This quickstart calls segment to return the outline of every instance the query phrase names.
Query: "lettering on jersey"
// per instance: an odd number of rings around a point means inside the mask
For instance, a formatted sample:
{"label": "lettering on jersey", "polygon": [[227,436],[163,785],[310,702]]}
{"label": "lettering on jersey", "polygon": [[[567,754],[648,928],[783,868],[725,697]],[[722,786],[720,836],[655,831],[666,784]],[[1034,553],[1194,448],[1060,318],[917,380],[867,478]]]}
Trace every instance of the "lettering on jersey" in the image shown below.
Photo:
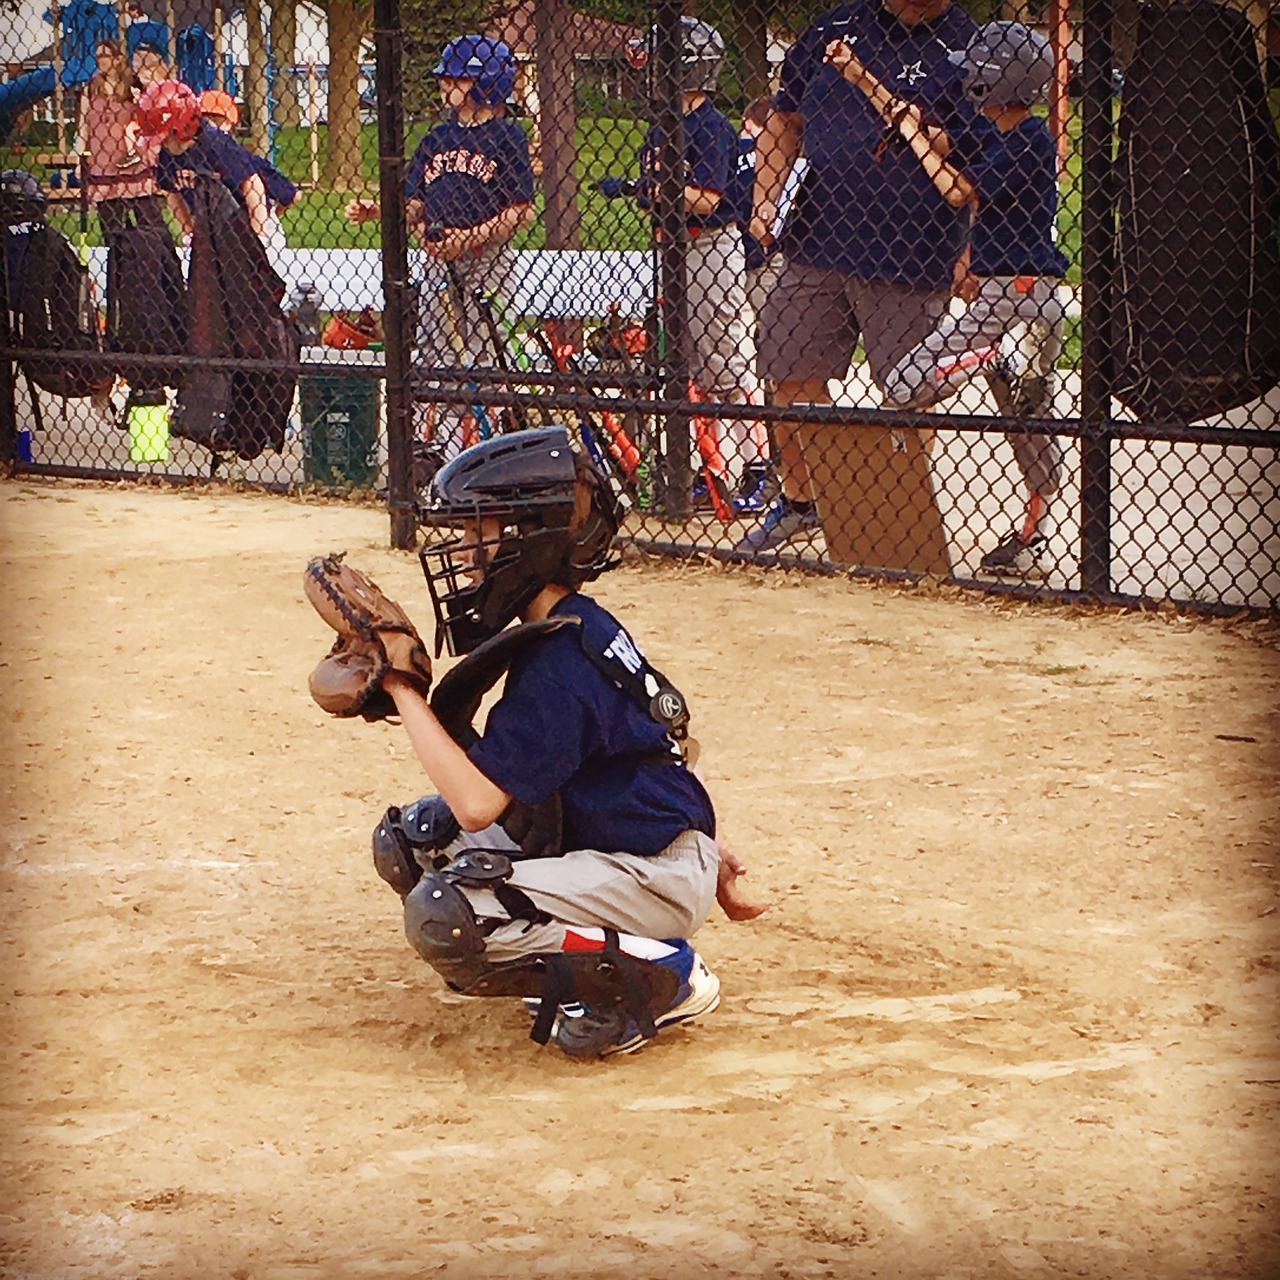
{"label": "lettering on jersey", "polygon": [[604,652],[604,656],[619,661],[631,674],[639,674],[644,666],[644,660],[634,642],[624,629],[620,629]]}
{"label": "lettering on jersey", "polygon": [[487,156],[461,148],[438,153],[432,157],[423,170],[422,183],[427,185],[450,173],[467,175],[486,183],[494,181],[498,171],[497,162]]}

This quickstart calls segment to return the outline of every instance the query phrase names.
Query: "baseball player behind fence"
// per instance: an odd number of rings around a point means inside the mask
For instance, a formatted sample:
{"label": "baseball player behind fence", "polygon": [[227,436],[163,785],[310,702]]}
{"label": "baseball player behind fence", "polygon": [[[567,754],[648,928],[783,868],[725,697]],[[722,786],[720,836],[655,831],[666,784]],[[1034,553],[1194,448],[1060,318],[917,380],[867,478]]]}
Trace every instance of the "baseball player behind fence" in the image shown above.
{"label": "baseball player behind fence", "polygon": [[[517,232],[534,221],[534,180],[527,134],[506,112],[516,81],[516,59],[505,42],[472,33],[448,42],[431,74],[439,78],[445,114],[422,139],[407,168],[405,178],[406,216],[426,255],[420,295],[418,354],[422,364],[439,367],[491,367],[497,362],[483,300],[499,308],[512,282],[515,260],[509,244]],[[489,427],[488,412],[478,401],[473,407],[440,406],[432,427],[429,416],[418,428],[419,436],[429,433],[438,460],[450,459]],[[357,223],[376,218],[381,213],[376,200],[352,200],[346,216]]]}
{"label": "baseball player behind fence", "polygon": [[[688,328],[694,353],[692,377],[699,392],[731,404],[759,403],[753,332],[748,321],[744,254],[739,224],[749,215],[744,200],[735,199],[738,152],[737,130],[710,97],[717,87],[725,51],[724,39],[713,26],[688,16],[681,19],[681,89],[685,165],[684,208],[690,239],[687,267]],[[756,490],[767,450],[761,424],[735,420],[713,440],[699,440],[712,480],[741,495]],[[610,199],[631,192],[643,207],[652,209],[659,185],[662,132],[656,125],[647,132],[639,155],[640,179],[634,184],[620,177],[606,178],[596,185]],[[650,66],[657,40],[657,27],[628,46],[628,59],[637,69]]]}
{"label": "baseball player behind fence", "polygon": [[[902,103],[864,67],[851,50],[838,60],[842,71],[900,131],[949,203],[975,205],[970,265],[978,292],[961,316],[948,315],[885,379],[885,405],[892,408],[929,408],[982,374],[990,381],[1002,413],[1042,417],[1052,405],[1051,379],[1063,342],[1064,311],[1056,288],[1068,264],[1056,243],[1057,152],[1046,122],[1032,114],[1032,106],[1044,99],[1053,73],[1053,53],[1046,38],[1018,22],[987,23],[953,59],[963,70],[965,91],[994,126],[981,156],[961,172],[946,162],[946,135],[927,127],[919,107]],[[983,557],[980,568],[988,573],[1021,575],[1038,568],[1046,549],[1048,503],[1060,486],[1063,456],[1055,436],[1019,432],[1010,438],[1028,492],[1024,521]]]}
{"label": "baseball player behind fence", "polygon": [[[933,329],[948,307],[954,278],[965,249],[970,217],[944,200],[910,149],[829,59],[840,44],[855,48],[863,62],[902,99],[916,104],[947,131],[957,165],[979,152],[984,122],[961,91],[959,70],[950,61],[950,50],[966,46],[977,24],[951,0],[851,0],[821,15],[787,53],[772,111],[758,143],[752,234],[764,245],[773,243],[782,195],[801,153],[809,164],[781,239],[785,262],[760,316],[759,369],[777,405],[828,404],[830,380],[844,380],[860,338],[872,377],[881,389],[889,372]],[[820,522],[798,432],[801,413],[793,420],[774,423],[784,493],[762,522],[738,543],[738,551],[771,551],[795,537],[814,534]]]}
{"label": "baseball player behind fence", "polygon": [[[532,1037],[576,1058],[601,1058],[638,1049],[662,1029],[710,1013],[719,1002],[720,982],[688,943],[717,900],[733,919],[750,919],[766,908],[743,899],[735,884],[744,867],[717,839],[713,803],[685,758],[687,711],[683,698],[648,662],[621,623],[581,589],[619,561],[612,551],[620,511],[604,477],[573,449],[563,426],[525,430],[478,443],[435,473],[424,513],[429,535],[421,554],[441,641],[461,659],[430,693],[431,661],[407,616],[364,577],[332,557],[311,562],[305,580],[307,595],[340,639],[310,678],[313,698],[334,715],[399,716],[438,794],[387,812],[374,831],[373,850],[377,872],[402,896],[408,941],[454,990],[473,995],[522,997],[534,1020]],[[469,723],[483,696],[505,674],[504,689],[479,734]]]}
{"label": "baseball player behind fence", "polygon": [[199,174],[218,177],[245,211],[255,234],[271,249],[271,203],[263,177],[260,159],[203,117],[198,96],[182,82],[166,79],[147,88],[138,100],[137,119],[144,146],[160,145],[156,166],[156,186],[179,197],[169,202],[186,237],[195,229],[193,216],[195,179]]}

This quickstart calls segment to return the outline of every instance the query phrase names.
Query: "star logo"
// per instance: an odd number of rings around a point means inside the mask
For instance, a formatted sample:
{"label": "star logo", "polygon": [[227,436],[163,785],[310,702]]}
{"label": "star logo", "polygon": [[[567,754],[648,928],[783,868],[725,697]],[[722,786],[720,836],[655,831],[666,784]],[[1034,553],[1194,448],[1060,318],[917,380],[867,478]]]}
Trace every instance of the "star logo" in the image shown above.
{"label": "star logo", "polygon": [[909,65],[905,65],[897,78],[899,82],[905,81],[908,87],[912,87],[920,80],[927,79],[928,73],[922,67],[921,60]]}

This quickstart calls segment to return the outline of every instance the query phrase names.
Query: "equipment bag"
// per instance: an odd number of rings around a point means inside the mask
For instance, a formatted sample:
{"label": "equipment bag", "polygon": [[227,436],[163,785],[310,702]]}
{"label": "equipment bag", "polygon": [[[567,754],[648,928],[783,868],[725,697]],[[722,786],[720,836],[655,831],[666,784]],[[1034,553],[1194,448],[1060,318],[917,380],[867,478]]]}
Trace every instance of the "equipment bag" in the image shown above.
{"label": "equipment bag", "polygon": [[[186,288],[181,263],[167,228],[144,225],[125,226],[110,237],[107,268],[107,348],[114,352],[143,355],[178,355],[186,349]],[[179,370],[154,368],[123,370],[132,390],[140,393],[178,386],[181,376]]]}
{"label": "equipment bag", "polygon": [[[65,356],[102,352],[98,319],[92,297],[89,274],[65,236],[41,220],[8,225],[6,234],[16,345]],[[30,381],[52,394],[77,399],[101,393],[111,385],[114,375],[105,364],[29,357],[20,362]]]}
{"label": "equipment bag", "polygon": [[1116,302],[1116,395],[1143,419],[1187,422],[1247,403],[1280,382],[1280,141],[1270,115],[1251,25],[1244,12],[1205,0],[1142,6],[1134,56],[1125,76],[1120,121],[1120,213]]}

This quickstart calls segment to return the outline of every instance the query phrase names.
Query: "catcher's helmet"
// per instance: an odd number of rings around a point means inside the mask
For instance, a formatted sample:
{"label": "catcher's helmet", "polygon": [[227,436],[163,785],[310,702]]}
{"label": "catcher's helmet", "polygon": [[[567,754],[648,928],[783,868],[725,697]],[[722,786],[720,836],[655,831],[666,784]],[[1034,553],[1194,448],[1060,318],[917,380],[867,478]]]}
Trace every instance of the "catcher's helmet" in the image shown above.
{"label": "catcher's helmet", "polygon": [[27,170],[9,168],[0,173],[0,208],[4,225],[14,225],[38,220],[43,217],[46,206],[46,196],[39,180]]}
{"label": "catcher's helmet", "polygon": [[[685,91],[714,92],[717,87],[725,52],[725,43],[717,29],[707,23],[689,16],[682,16],[681,21],[681,88]],[[635,69],[644,69],[655,55],[659,31],[655,24],[644,37],[631,40],[627,46],[627,60]]]}
{"label": "catcher's helmet", "polygon": [[514,90],[517,72],[515,57],[508,45],[501,41],[484,35],[472,34],[455,38],[446,45],[432,74],[438,77],[475,80],[470,92],[472,98],[482,105],[496,106],[506,103]]}
{"label": "catcher's helmet", "polygon": [[573,449],[565,427],[553,426],[498,436],[466,449],[434,475],[422,519],[425,526],[455,530],[463,522],[492,521],[491,527],[449,533],[423,546],[420,557],[437,619],[437,651],[446,643],[451,656],[461,656],[506,627],[544,587],[556,583],[574,590],[619,563],[611,552],[621,512],[603,476]]}
{"label": "catcher's helmet", "polygon": [[977,106],[1032,105],[1044,100],[1054,72],[1054,60],[1050,41],[1040,33],[1020,23],[1009,21],[995,21],[984,25],[973,37],[964,51],[951,53],[951,61],[962,69],[964,90]]}
{"label": "catcher's helmet", "polygon": [[153,141],[164,141],[172,135],[181,143],[192,142],[203,123],[199,99],[191,88],[180,81],[164,80],[150,86],[142,93],[135,110],[135,120],[142,134]]}

